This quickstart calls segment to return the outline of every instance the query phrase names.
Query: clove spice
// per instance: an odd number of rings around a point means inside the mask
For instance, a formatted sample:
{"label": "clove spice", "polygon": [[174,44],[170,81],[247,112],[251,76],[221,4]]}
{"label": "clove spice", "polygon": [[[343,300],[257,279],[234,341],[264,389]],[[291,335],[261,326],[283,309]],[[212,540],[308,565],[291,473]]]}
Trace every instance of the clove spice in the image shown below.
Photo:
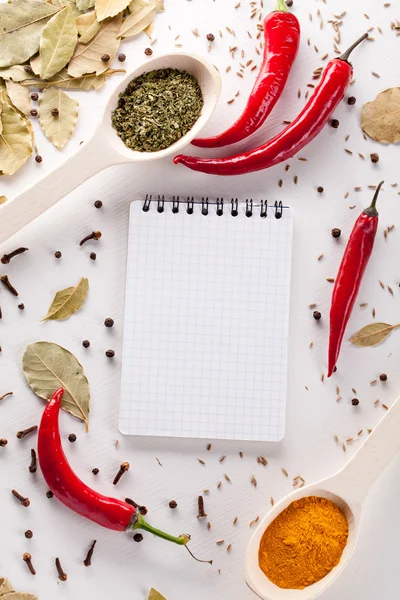
{"label": "clove spice", "polygon": [[12,495],[20,502],[22,506],[27,507],[31,506],[30,505],[30,501],[29,498],[26,498],[24,497],[15,490],[13,488],[12,493]]}
{"label": "clove spice", "polygon": [[130,498],[125,498],[125,502],[133,506],[137,509],[138,509],[141,515],[146,515],[148,511],[147,507],[139,505],[135,501]]}
{"label": "clove spice", "polygon": [[25,561],[27,565],[29,570],[32,575],[36,575],[36,572],[34,568],[32,563],[32,559],[31,554],[28,553],[24,553],[23,557],[24,563]]}
{"label": "clove spice", "polygon": [[4,400],[7,397],[14,394],[12,393],[14,392],[10,392],[6,393],[1,396],[0,397],[0,401]]}
{"label": "clove spice", "polygon": [[85,559],[84,558],[83,564],[87,567],[91,566],[91,562],[93,555],[95,546],[97,542],[98,541],[94,540],[89,549]]}
{"label": "clove spice", "polygon": [[29,467],[29,472],[33,474],[34,473],[36,473],[37,469],[37,460],[36,451],[33,449],[31,449],[31,463]]}
{"label": "clove spice", "polygon": [[11,283],[7,275],[3,275],[5,276],[1,276],[0,279],[1,281],[4,285],[14,296],[18,296],[19,295],[17,290],[16,289]]}
{"label": "clove spice", "polygon": [[18,255],[28,251],[28,248],[22,247],[21,247],[8,254],[4,254],[1,259],[1,263],[5,265],[10,263],[11,259]]}
{"label": "clove spice", "polygon": [[125,462],[121,464],[120,468],[113,481],[113,485],[116,485],[120,480],[123,474],[129,470],[130,466],[131,465],[127,462]]}
{"label": "clove spice", "polygon": [[23,430],[17,432],[16,437],[19,439],[24,439],[26,436],[35,431],[38,429],[38,426],[36,425]]}
{"label": "clove spice", "polygon": [[100,231],[93,231],[92,233],[86,236],[80,241],[79,245],[82,246],[88,241],[91,240],[93,240],[97,241],[101,238],[102,234]]}
{"label": "clove spice", "polygon": [[55,560],[56,570],[57,568],[58,578],[62,581],[66,581],[67,579],[67,575],[64,571],[61,565],[60,560],[58,557]]}
{"label": "clove spice", "polygon": [[207,517],[207,514],[205,513],[204,506],[204,501],[203,496],[200,495],[198,498],[198,513],[197,518],[203,518]]}

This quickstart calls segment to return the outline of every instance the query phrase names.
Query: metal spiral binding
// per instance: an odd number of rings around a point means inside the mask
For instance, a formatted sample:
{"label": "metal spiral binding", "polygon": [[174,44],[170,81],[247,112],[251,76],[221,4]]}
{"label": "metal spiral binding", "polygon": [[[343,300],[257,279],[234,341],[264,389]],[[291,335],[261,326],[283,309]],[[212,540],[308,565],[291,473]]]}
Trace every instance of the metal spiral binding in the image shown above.
{"label": "metal spiral binding", "polygon": [[175,196],[173,196],[172,203],[172,211],[175,215],[176,214],[179,212],[179,197],[178,195],[175,199]]}
{"label": "metal spiral binding", "polygon": [[232,198],[231,203],[231,215],[234,217],[238,216],[238,200],[237,198],[235,199]]}
{"label": "metal spiral binding", "polygon": [[251,199],[246,199],[246,209],[245,213],[246,217],[251,217],[253,214],[253,200]]}
{"label": "metal spiral binding", "polygon": [[[283,215],[283,206],[282,201],[275,201],[274,206],[274,215],[276,219],[281,219]],[[224,212],[224,202],[223,198],[217,198],[215,203],[217,216],[222,216]],[[231,198],[231,215],[234,217],[238,216],[239,212],[238,208],[239,204],[238,198]],[[260,200],[260,218],[266,218],[268,211],[268,200]],[[179,196],[172,196],[172,213],[177,214],[179,211],[181,202]],[[201,213],[206,217],[209,213],[209,199],[203,197],[201,201]],[[246,199],[245,215],[249,218],[253,216],[253,199]],[[186,212],[190,215],[194,214],[194,206],[195,202],[193,197],[188,197],[186,203]],[[154,201],[152,195],[146,194],[142,208],[143,212],[148,212],[152,201]],[[157,213],[163,213],[165,209],[165,197],[158,195],[157,200]]]}
{"label": "metal spiral binding", "polygon": [[278,203],[276,200],[275,202],[275,217],[276,219],[280,219],[282,217],[283,211],[283,206],[281,201]]}
{"label": "metal spiral binding", "polygon": [[193,214],[194,210],[194,201],[193,197],[191,198],[188,197],[187,200],[187,214]]}

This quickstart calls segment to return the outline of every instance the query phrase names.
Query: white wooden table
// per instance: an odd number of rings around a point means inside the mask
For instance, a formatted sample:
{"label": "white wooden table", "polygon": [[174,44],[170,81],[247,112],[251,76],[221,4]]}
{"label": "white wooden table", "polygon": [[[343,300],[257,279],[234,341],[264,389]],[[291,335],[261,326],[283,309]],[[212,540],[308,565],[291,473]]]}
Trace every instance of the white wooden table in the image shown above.
{"label": "white wooden table", "polygon": [[[359,126],[360,107],[384,88],[398,85],[398,39],[388,25],[398,15],[395,4],[385,9],[382,0],[323,1],[296,2],[295,11],[303,26],[301,49],[288,86],[267,127],[253,137],[256,144],[279,130],[283,119],[292,119],[304,102],[296,98],[299,85],[304,93],[313,70],[321,65],[320,55],[332,51],[333,31],[327,20],[347,9],[342,29],[343,50],[369,26],[381,25],[383,36],[375,30],[376,42],[366,43],[352,55],[357,80],[351,90],[358,100],[353,108],[344,102],[337,111],[340,129],[327,128],[302,154],[309,162],[291,161],[291,170],[286,173],[282,164],[266,172],[235,178],[207,177],[173,165],[170,159],[156,165],[116,167],[97,176],[0,248],[0,254],[23,244],[31,250],[2,269],[21,292],[18,301],[2,288],[0,294],[3,318],[0,322],[0,394],[13,390],[14,395],[0,404],[0,436],[10,439],[7,448],[0,448],[0,576],[8,576],[18,589],[35,592],[42,600],[116,597],[143,600],[152,585],[170,600],[242,600],[253,597],[243,580],[243,557],[252,531],[248,523],[269,509],[271,496],[277,499],[291,490],[293,477],[299,474],[311,482],[339,469],[360,442],[348,443],[346,455],[333,439],[336,433],[341,441],[375,425],[385,409],[372,406],[376,398],[389,405],[400,392],[399,332],[377,348],[357,349],[345,341],[335,379],[320,382],[325,368],[331,286],[326,277],[335,276],[352,223],[373,195],[366,187],[384,178],[387,183],[379,201],[381,220],[375,249],[357,303],[368,302],[368,308],[355,307],[348,334],[372,321],[371,308],[376,307],[376,319],[392,323],[399,322],[399,195],[389,184],[398,182],[399,149],[364,141]],[[209,454],[203,441],[124,440],[117,428],[128,204],[146,193],[264,198],[289,202],[295,215],[295,245],[293,266],[287,432],[284,442],[274,446],[215,442]],[[21,442],[14,435],[20,429],[38,423],[44,403],[25,385],[20,362],[27,343],[48,339],[69,348],[82,362],[91,384],[92,404],[89,435],[81,424],[65,414],[61,418],[63,441],[72,465],[85,481],[105,493],[131,497],[149,507],[149,521],[179,534],[187,531],[193,533],[192,550],[202,557],[215,559],[212,567],[193,562],[184,550],[147,536],[140,545],[132,541],[132,536],[105,531],[64,509],[57,501],[45,498],[46,486],[39,471],[34,477],[28,473],[30,450],[36,443],[35,435]],[[233,44],[245,50],[245,60],[260,60],[246,31],[256,31],[247,3],[234,10],[235,1],[167,0],[167,12],[156,17],[154,53],[169,51],[181,42],[183,50],[207,53],[206,33],[217,35],[209,56],[223,73],[223,93],[219,106],[207,132],[222,130],[241,110],[253,81],[254,71],[240,80],[234,67],[225,75],[224,70],[232,62],[227,48]],[[392,598],[400,583],[398,564],[400,462],[398,458],[382,477],[368,500],[359,547],[345,574],[325,595],[323,600]],[[12,178],[0,180],[0,193],[12,197],[71,156],[94,129],[109,94],[117,82],[116,76],[99,92],[75,94],[81,105],[78,129],[64,152],[57,152],[37,131],[37,144],[43,163],[31,162]],[[84,309],[67,322],[39,323],[56,291],[76,283],[82,275],[90,279],[90,294]],[[128,64],[138,64],[148,43],[144,35],[124,45]],[[197,496],[207,487],[211,492],[204,499],[212,530],[197,519]],[[110,483],[120,463],[128,459],[132,467],[116,489]],[[78,241],[95,228],[104,232],[101,241],[79,248]],[[31,497],[31,507],[23,509],[11,496],[12,487]],[[81,565],[87,549],[94,538],[98,541],[91,569]],[[67,583],[57,582],[54,557],[59,556],[68,575]],[[38,576],[32,578],[21,558],[25,551],[31,552]],[[378,166],[359,158],[358,153],[381,155]],[[323,316],[319,323],[313,320],[308,304],[316,303]],[[369,382],[385,371],[389,381],[371,387]],[[334,226],[342,229],[342,238],[334,241],[329,232]],[[106,329],[102,323],[107,316],[115,319],[114,329]],[[385,242],[382,230],[393,223],[396,227]],[[393,287],[394,297],[380,287],[378,279]],[[268,456],[268,468],[256,463],[259,454]],[[108,347],[117,351],[113,361],[103,356]],[[361,405],[351,406],[354,387]],[[79,437],[73,445],[66,438],[72,431]],[[33,529],[34,539],[25,540],[24,530]],[[324,29],[319,30],[318,7],[324,19]],[[240,94],[232,105],[225,104],[240,88]],[[97,198],[105,204],[100,211],[92,206]],[[341,403],[336,402],[335,384],[340,386]],[[174,512],[167,505],[172,498],[179,503]],[[91,340],[90,350],[82,348],[82,339]],[[253,473],[258,481],[257,489],[249,483]],[[236,39],[225,30],[226,25],[236,31]],[[53,257],[57,249],[64,254],[59,261]],[[101,469],[97,478],[90,473],[93,467]],[[89,260],[90,251],[97,252],[97,261]],[[200,38],[192,36],[192,28],[199,28]],[[17,303],[24,302],[26,311],[18,311]],[[326,191],[321,195],[315,191],[321,184]],[[281,466],[289,471],[289,480],[282,473]],[[214,543],[224,538],[222,547]],[[223,479],[226,472],[233,482]]]}

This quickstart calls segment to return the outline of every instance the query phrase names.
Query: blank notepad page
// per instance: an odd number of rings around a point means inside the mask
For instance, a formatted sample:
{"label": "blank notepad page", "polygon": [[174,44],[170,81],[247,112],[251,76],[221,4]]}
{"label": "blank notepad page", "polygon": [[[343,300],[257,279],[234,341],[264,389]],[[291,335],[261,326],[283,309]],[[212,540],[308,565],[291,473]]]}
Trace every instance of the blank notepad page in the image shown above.
{"label": "blank notepad page", "polygon": [[245,216],[245,205],[239,204],[237,217],[232,216],[230,206],[225,205],[222,216],[217,216],[215,205],[209,204],[208,215],[202,215],[201,205],[194,204],[193,214],[188,214],[185,203],[179,204],[179,213],[172,212],[172,203],[165,202],[163,213],[157,212],[157,202],[151,202],[148,212],[143,212],[143,201],[131,204],[128,255],[120,419],[120,432],[134,435],[277,441],[284,437],[292,229],[291,212],[284,207],[281,219],[275,219],[275,208],[269,207],[266,219],[260,216],[260,207],[255,206],[251,217]]}

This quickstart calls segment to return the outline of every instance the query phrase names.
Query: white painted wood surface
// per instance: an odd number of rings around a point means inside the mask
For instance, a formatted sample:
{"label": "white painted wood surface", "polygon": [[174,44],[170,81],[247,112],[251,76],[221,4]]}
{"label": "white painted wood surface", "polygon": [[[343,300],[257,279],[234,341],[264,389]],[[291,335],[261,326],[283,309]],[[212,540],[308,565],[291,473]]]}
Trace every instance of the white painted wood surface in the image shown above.
{"label": "white painted wood surface", "polygon": [[[352,223],[373,195],[366,187],[384,178],[387,182],[379,204],[381,219],[376,245],[357,303],[368,302],[368,308],[356,307],[348,328],[349,334],[372,321],[371,308],[376,307],[376,320],[399,322],[399,190],[389,185],[398,181],[399,147],[385,147],[363,139],[359,126],[360,106],[386,87],[398,85],[398,39],[389,27],[390,20],[399,16],[395,2],[388,8],[373,0],[296,2],[296,14],[301,20],[303,33],[300,53],[281,102],[266,127],[253,137],[256,144],[280,129],[282,119],[292,119],[304,102],[296,98],[299,85],[304,93],[323,52],[331,52],[333,35],[327,20],[347,9],[342,30],[342,50],[370,26],[381,25],[383,33],[353,53],[356,81],[350,92],[358,99],[353,108],[343,103],[335,114],[340,121],[339,130],[328,128],[302,154],[309,162],[292,161],[289,173],[281,166],[254,175],[221,179],[193,173],[166,160],[156,164],[119,166],[98,175],[0,248],[0,254],[22,244],[31,250],[2,269],[21,292],[18,301],[2,288],[0,294],[3,318],[0,322],[0,394],[13,389],[15,395],[0,404],[0,436],[9,438],[8,447],[0,449],[0,532],[0,576],[8,575],[18,588],[36,592],[41,600],[121,597],[142,600],[153,585],[170,600],[242,600],[254,597],[244,584],[244,555],[252,532],[248,523],[269,509],[271,495],[277,500],[292,490],[292,477],[299,474],[311,483],[339,470],[360,442],[348,443],[346,455],[333,439],[336,433],[341,441],[374,427],[385,409],[372,406],[376,398],[389,405],[398,395],[400,383],[398,330],[378,348],[356,349],[345,341],[335,378],[321,382],[321,375],[325,370],[331,285],[325,277],[335,276]],[[160,442],[125,439],[117,432],[119,383],[128,204],[147,192],[283,199],[292,206],[295,218],[295,247],[293,268],[287,433],[283,444],[272,446],[217,443],[208,454],[204,442]],[[192,551],[205,558],[215,558],[213,567],[194,563],[184,550],[147,536],[143,544],[135,544],[130,537],[99,529],[45,497],[46,487],[39,472],[33,477],[27,472],[34,437],[19,442],[14,435],[19,429],[38,422],[43,404],[26,386],[20,367],[25,345],[44,338],[64,345],[81,359],[93,389],[89,435],[80,423],[63,414],[61,421],[64,443],[73,466],[86,482],[107,493],[130,496],[149,507],[149,521],[178,533],[185,531],[193,533]],[[156,16],[154,53],[166,53],[182,42],[182,49],[202,53],[217,64],[223,76],[222,98],[206,132],[219,131],[232,122],[244,104],[255,74],[248,73],[240,80],[234,68],[226,75],[225,68],[232,63],[228,50],[231,44],[245,49],[245,59],[260,62],[246,30],[255,31],[247,3],[235,10],[233,1],[167,0],[167,13]],[[366,502],[359,544],[346,572],[323,596],[324,600],[392,598],[400,583],[398,564],[400,462],[398,457],[383,475]],[[80,142],[90,137],[112,90],[118,85],[117,75],[100,92],[78,93],[81,112],[75,135],[63,153],[56,150],[38,132],[37,143],[43,164],[32,162],[11,178],[0,180],[0,193],[12,198],[76,152]],[[65,323],[39,323],[57,290],[76,283],[82,275],[89,277],[91,289],[85,308]],[[138,64],[148,43],[144,36],[124,45],[128,65]],[[206,487],[211,491],[204,501],[212,529],[197,519],[197,497]],[[129,460],[131,469],[116,489],[110,483],[121,461]],[[93,228],[104,232],[101,241],[79,248],[78,241]],[[10,495],[13,487],[30,496],[32,504],[28,510],[18,505]],[[81,563],[92,539],[99,540],[91,569]],[[69,576],[67,583],[57,582],[54,557],[59,556]],[[21,558],[27,550],[31,553],[38,573],[33,579]],[[380,153],[378,166],[359,159],[358,154]],[[308,304],[316,302],[324,317],[316,324]],[[206,34],[211,31],[217,35],[211,53],[207,54]],[[342,237],[335,241],[329,233],[333,226],[342,228]],[[388,382],[369,385],[382,372],[388,373]],[[108,361],[103,354],[110,347],[117,351],[115,361]],[[107,330],[102,323],[107,316],[115,318],[115,327]],[[261,454],[269,458],[267,469],[257,464],[256,457]],[[394,297],[380,288],[379,279],[393,287]],[[393,223],[396,227],[385,242],[382,230]],[[326,26],[320,31],[316,10],[320,8]],[[74,446],[65,439],[73,431],[79,436]],[[350,406],[355,388],[361,405]],[[23,531],[33,529],[35,538],[26,541]],[[175,512],[167,506],[170,498],[179,502]],[[80,344],[86,337],[92,342],[88,352]],[[97,198],[105,203],[100,211],[92,206]],[[225,104],[240,88],[240,94],[232,105]],[[336,402],[335,384],[340,386],[341,403]],[[249,483],[253,473],[259,482],[256,489]],[[226,32],[225,25],[236,30],[236,39]],[[52,255],[56,249],[64,254],[58,262]],[[190,29],[197,27],[202,37],[194,38]],[[97,262],[89,259],[90,251],[97,251]],[[101,468],[97,478],[90,473],[93,467]],[[25,302],[25,312],[18,311],[17,303]],[[320,184],[326,189],[321,196],[315,190]],[[288,469],[289,480],[282,474],[281,467]],[[300,184],[292,184],[295,173]],[[345,146],[355,153],[346,155]],[[224,538],[222,547],[214,543]],[[226,472],[233,482],[223,479]]]}

